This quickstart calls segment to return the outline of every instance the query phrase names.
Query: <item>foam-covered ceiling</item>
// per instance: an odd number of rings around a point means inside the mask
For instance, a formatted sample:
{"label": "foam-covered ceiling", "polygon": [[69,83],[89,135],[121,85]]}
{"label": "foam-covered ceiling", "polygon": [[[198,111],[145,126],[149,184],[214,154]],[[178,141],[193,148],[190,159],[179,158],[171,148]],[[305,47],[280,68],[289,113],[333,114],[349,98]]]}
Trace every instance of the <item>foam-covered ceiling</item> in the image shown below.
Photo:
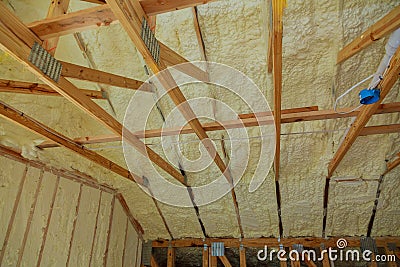
{"label": "foam-covered ceiling", "polygon": [[[317,106],[321,109],[332,109],[335,97],[375,71],[384,53],[385,38],[374,43],[340,65],[336,65],[337,52],[397,5],[400,1],[370,0],[331,1],[327,0],[288,0],[284,11],[282,108]],[[280,190],[283,236],[322,236],[323,200],[327,167],[352,121],[345,119],[299,122],[282,125]],[[271,105],[273,94],[272,76],[267,71],[267,46],[269,15],[268,0],[221,0],[198,6],[199,21],[208,60],[228,65],[242,72],[254,81]],[[348,152],[331,179],[327,216],[326,235],[331,236],[355,236],[366,235],[375,200],[379,177],[385,170],[387,160],[391,160],[400,147],[400,134],[393,133],[360,137]],[[145,229],[145,239],[170,238],[153,200],[135,184],[63,148],[39,149],[35,146],[46,139],[0,117],[0,144],[20,149],[25,157],[40,160],[54,166],[78,170],[114,187],[123,193],[134,215]],[[61,36],[55,58],[89,67],[95,66],[101,70],[144,81],[148,78],[140,55],[120,23],[81,32],[81,36],[92,63],[84,56],[73,35]],[[235,190],[245,237],[279,237],[279,225],[273,168],[269,173],[260,188],[251,194],[247,189],[256,165],[260,140],[256,127],[248,129],[251,151],[250,164]],[[65,99],[56,97],[0,93],[1,100],[71,138],[111,133],[106,128]],[[156,37],[189,60],[200,60],[201,56],[190,8],[157,16]],[[380,198],[372,235],[400,235],[399,169],[395,169],[383,179]],[[240,233],[231,194],[208,205],[199,207],[199,216],[209,237],[239,237]],[[110,101],[94,100],[122,123],[130,99],[134,94],[145,102],[154,101],[152,94],[75,80],[71,80],[77,87],[107,91]],[[175,207],[158,203],[174,238],[204,237],[195,209]],[[23,22],[29,23],[46,17],[49,0],[2,0]],[[199,85],[181,88],[187,99],[202,97],[222,101],[240,113],[251,112],[246,106],[239,105],[235,95],[217,88]],[[0,52],[0,78],[5,79],[39,82],[37,78],[5,52]],[[87,146],[126,168],[120,142]],[[186,173],[189,185],[205,183],[221,175],[215,164],[200,173]],[[194,134],[180,137],[180,147],[186,158],[198,158],[198,139]],[[220,141],[227,136],[223,130],[210,133],[221,156],[225,148],[228,154],[240,148],[234,141],[226,140],[226,149]],[[399,114],[375,115],[367,125],[379,125],[399,123]],[[144,141],[156,152],[165,157],[158,137]],[[75,11],[96,5],[76,0],[71,0],[69,11]],[[215,119],[221,116],[211,102],[199,108]],[[354,91],[339,104],[343,107],[356,106],[358,98]],[[160,114],[155,114],[147,125],[148,129],[161,128],[163,122]],[[385,103],[400,101],[398,82],[386,98]],[[169,113],[175,106],[167,97],[159,105],[163,113]],[[356,181],[341,181],[337,178],[358,178],[363,178]]]}

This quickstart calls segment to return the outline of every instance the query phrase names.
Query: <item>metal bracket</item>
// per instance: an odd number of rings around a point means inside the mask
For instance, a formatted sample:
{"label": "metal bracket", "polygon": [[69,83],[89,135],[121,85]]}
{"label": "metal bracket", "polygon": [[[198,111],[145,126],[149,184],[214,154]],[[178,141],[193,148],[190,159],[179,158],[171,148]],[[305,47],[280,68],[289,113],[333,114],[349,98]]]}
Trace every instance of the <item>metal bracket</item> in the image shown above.
{"label": "metal bracket", "polygon": [[60,78],[62,69],[62,64],[58,61],[39,44],[40,43],[35,42],[30,52],[28,59],[31,63],[41,70],[44,74],[56,82],[58,82]]}
{"label": "metal bracket", "polygon": [[160,47],[159,43],[154,34],[151,30],[150,26],[145,18],[143,16],[141,32],[141,37],[152,56],[155,62],[158,64],[160,59]]}
{"label": "metal bracket", "polygon": [[211,255],[214,256],[224,256],[224,243],[222,242],[212,242],[211,245]]}
{"label": "metal bracket", "polygon": [[373,238],[369,237],[361,237],[360,242],[360,247],[362,251],[363,252],[367,250],[371,251],[376,254],[378,253],[378,251],[375,240]]}

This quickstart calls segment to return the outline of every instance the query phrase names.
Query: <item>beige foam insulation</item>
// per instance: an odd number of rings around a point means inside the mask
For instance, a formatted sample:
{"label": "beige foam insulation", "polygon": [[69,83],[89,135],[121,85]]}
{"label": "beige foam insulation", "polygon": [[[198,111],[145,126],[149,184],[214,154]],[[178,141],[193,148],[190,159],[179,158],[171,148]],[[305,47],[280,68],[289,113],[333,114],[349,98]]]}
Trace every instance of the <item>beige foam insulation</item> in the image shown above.
{"label": "beige foam insulation", "polygon": [[49,266],[65,265],[67,261],[69,250],[69,246],[75,218],[75,214],[78,198],[80,185],[72,181],[65,179],[61,179],[53,208],[53,211],[44,248],[43,254],[42,265]]}
{"label": "beige foam insulation", "polygon": [[[81,265],[88,266],[89,264],[91,252],[94,229],[96,225],[96,219],[97,211],[100,195],[100,191],[96,189],[90,187],[84,186],[82,189],[82,195],[80,200],[79,211],[78,215],[76,219],[76,223],[73,240],[72,240],[70,256],[70,265],[75,266]],[[107,220],[104,220],[102,222],[106,224]]]}
{"label": "beige foam insulation", "polygon": [[127,232],[125,247],[124,255],[124,259],[123,266],[135,266],[137,257],[138,239],[139,241],[138,236],[136,232],[131,223],[128,223],[128,227]]}
{"label": "beige foam insulation", "polygon": [[116,200],[113,212],[112,225],[110,233],[110,240],[108,253],[107,260],[107,266],[121,266],[122,264],[125,240],[126,228],[127,218],[121,205],[118,200],[117,202]]}
{"label": "beige foam insulation", "polygon": [[[385,39],[377,42],[340,65],[335,65],[338,50],[361,33],[400,2],[383,0],[335,1],[289,1],[284,15],[283,60],[283,85],[282,108],[290,108],[317,105],[322,109],[332,109],[335,97],[357,82],[375,71],[384,53]],[[319,133],[282,136],[281,182],[283,228],[285,236],[320,236],[322,232],[323,194],[327,166],[352,120],[351,119],[289,124],[282,127],[282,133],[313,132]],[[233,66],[250,77],[260,89],[272,106],[272,81],[266,70],[267,38],[265,23],[269,21],[266,2],[258,0],[222,0],[197,7],[208,60]],[[134,216],[139,220],[145,231],[145,239],[170,238],[150,197],[134,184],[64,149],[58,148],[39,151],[33,147],[43,139],[0,119],[0,143],[22,149],[25,156],[39,159],[51,165],[82,171],[118,189],[124,196]],[[62,98],[50,97],[44,102],[42,96],[17,95],[2,93],[0,99],[71,138],[109,133],[105,127]],[[98,69],[141,80],[146,80],[142,62],[131,41],[118,23],[81,33],[84,41]],[[328,234],[343,234],[356,235],[365,234],[377,185],[376,181],[350,184],[332,182],[328,210]],[[278,236],[278,224],[273,172],[269,173],[261,187],[253,193],[246,192],[259,153],[254,149],[250,158],[250,164],[236,190],[245,237]],[[359,137],[332,178],[354,176],[376,180],[384,169],[384,159],[388,156],[391,143],[398,134]],[[189,9],[157,16],[157,37],[179,53],[191,60],[200,60],[200,54],[193,25],[192,14]],[[210,236],[240,236],[231,195],[229,194],[210,205],[200,207],[200,216]],[[176,208],[161,204],[161,208],[174,237],[201,237],[202,233],[193,208]],[[250,112],[234,95],[213,86],[185,86],[181,89],[187,98],[205,97],[222,101],[239,112]],[[130,98],[134,95],[144,102],[155,102],[152,94],[103,85],[115,109],[117,119],[122,123]],[[48,0],[34,1],[9,0],[19,17],[28,22],[44,18],[47,12]],[[1,78],[29,81],[38,81],[31,74],[3,52],[0,56]],[[73,36],[61,37],[56,58],[86,66],[89,64],[75,43]],[[190,185],[200,185],[208,183],[221,175],[214,163],[207,170],[197,173],[186,172]],[[119,143],[92,146],[96,151],[126,167]],[[198,159],[199,149],[196,135],[181,136],[183,155],[190,159]],[[224,112],[216,108],[212,100],[198,110],[216,120],[224,116]],[[399,115],[378,115],[370,125],[398,123]],[[161,114],[153,110],[147,129],[161,128],[162,124]],[[357,105],[357,89],[339,104],[345,107]],[[175,107],[166,96],[160,103],[162,112],[167,115]],[[165,158],[158,138],[146,140],[155,151]],[[50,261],[65,262],[65,248],[54,246],[60,256]],[[77,10],[94,5],[72,1],[70,10]],[[99,90],[98,85],[72,81],[82,88]],[[65,239],[64,233],[57,236],[50,230],[48,238],[52,242]],[[96,247],[92,265],[96,266],[103,252]],[[398,101],[398,84],[386,101]],[[227,138],[226,132],[221,131],[210,134],[213,139]],[[61,195],[76,199],[76,191],[71,189],[68,193],[64,188]],[[108,112],[112,112],[106,100],[96,100]],[[106,202],[102,201],[101,216],[108,216]],[[219,140],[215,141],[218,153],[223,157],[223,151]],[[250,129],[249,137],[256,137],[259,131]],[[175,155],[171,156],[175,165],[181,160]],[[136,120],[141,114],[131,114],[130,120]],[[347,228],[338,228],[338,224],[343,221]],[[72,229],[62,225],[65,234]],[[60,219],[60,213],[55,211],[53,216]],[[377,217],[376,225],[385,217]],[[105,242],[96,238],[96,245]],[[251,141],[252,146],[257,147],[257,141]],[[70,213],[65,225],[72,220]],[[62,206],[57,196],[58,209]],[[170,141],[169,147],[176,147]],[[70,199],[67,205],[74,205]],[[139,155],[131,160],[139,160]]]}
{"label": "beige foam insulation", "polygon": [[377,208],[376,216],[374,222],[372,230],[372,236],[400,236],[400,197],[399,174],[399,169],[395,169],[385,176],[383,182],[381,186],[381,192]]}
{"label": "beige foam insulation", "polygon": [[102,266],[104,262],[103,261],[104,256],[106,251],[107,239],[109,228],[109,222],[111,210],[111,204],[113,196],[111,194],[103,192],[101,195],[101,200],[100,204],[99,215],[96,227],[97,227],[94,243],[91,266]]}
{"label": "beige foam insulation", "polygon": [[11,215],[13,213],[14,203],[19,189],[19,185],[23,175],[24,171],[25,165],[0,156],[1,173],[0,171],[0,190],[2,198],[0,200],[0,209],[1,213],[0,220],[0,243],[3,244]]}
{"label": "beige foam insulation", "polygon": [[52,193],[56,188],[56,184],[57,178],[55,175],[45,172],[43,176],[42,184],[39,192],[34,214],[32,218],[31,229],[27,238],[25,250],[21,262],[23,266],[27,266],[31,265],[37,261],[42,243],[38,241],[43,240],[44,230],[47,224],[48,217],[50,212],[51,203],[53,195]]}
{"label": "beige foam insulation", "polygon": [[139,239],[139,241],[137,249],[136,265],[136,266],[140,266],[141,265],[142,255],[142,250],[143,244],[142,240]]}
{"label": "beige foam insulation", "polygon": [[5,253],[2,265],[7,266],[16,266],[18,258],[18,253],[22,244],[25,231],[21,231],[21,229],[25,229],[29,216],[31,208],[34,198],[35,191],[37,187],[40,174],[40,170],[33,168],[29,168],[27,173],[25,182],[23,186],[20,201],[16,213],[13,226],[12,226],[9,239],[8,244],[5,250]]}

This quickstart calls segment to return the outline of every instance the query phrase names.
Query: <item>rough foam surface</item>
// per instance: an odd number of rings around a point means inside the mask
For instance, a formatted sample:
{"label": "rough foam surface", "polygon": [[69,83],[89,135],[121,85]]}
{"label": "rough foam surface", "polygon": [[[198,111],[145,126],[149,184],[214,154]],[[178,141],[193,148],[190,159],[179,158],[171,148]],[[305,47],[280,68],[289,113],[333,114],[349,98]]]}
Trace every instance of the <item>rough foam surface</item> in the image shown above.
{"label": "rough foam surface", "polygon": [[[337,52],[400,2],[383,0],[321,1],[314,0],[300,1],[288,1],[284,15],[282,108],[289,108],[316,105],[321,109],[331,109],[335,98],[361,79],[373,73],[384,53],[385,37],[340,65],[336,65]],[[328,163],[338,148],[352,119],[285,124],[282,129],[280,188],[282,200],[282,222],[285,236],[321,236],[322,228],[324,187]],[[256,0],[224,0],[197,7],[208,60],[229,65],[241,71],[252,79],[272,105],[273,91],[272,80],[266,69],[267,45],[268,1]],[[399,134],[359,137],[335,173],[330,185],[327,227],[327,235],[365,235],[371,214],[379,177],[385,171],[385,159],[390,160],[398,152]],[[145,229],[145,239],[170,238],[161,218],[151,198],[136,185],[62,148],[40,151],[34,146],[44,139],[0,118],[0,143],[21,149],[25,157],[39,159],[51,165],[82,171],[120,190],[124,195],[134,215]],[[94,65],[99,69],[140,80],[147,80],[142,60],[126,33],[119,24],[82,32],[81,36],[94,63],[83,56],[72,35],[62,37],[56,54],[57,58],[85,66]],[[259,189],[252,193],[247,191],[259,155],[257,137],[250,142],[252,149],[249,166],[235,190],[245,237],[278,236],[278,216],[275,191],[274,172],[270,172]],[[63,98],[50,97],[43,101],[44,97],[0,93],[0,99],[71,138],[110,133],[106,128]],[[200,55],[190,9],[157,16],[156,37],[189,60],[200,60]],[[200,218],[209,236],[240,236],[231,195],[229,193],[218,201],[199,208]],[[398,170],[384,178],[383,188],[373,231],[374,235],[398,235],[398,227],[393,227],[398,220]],[[224,118],[224,113],[214,107],[213,100],[222,101],[240,113],[250,112],[234,95],[213,86],[183,86],[182,90],[186,98],[207,97],[211,101],[199,109],[213,119]],[[159,203],[161,210],[174,238],[187,237],[204,237],[194,208],[178,208]],[[95,90],[102,89],[107,92],[115,114],[106,100],[95,101],[122,122],[131,96],[136,95],[144,104],[155,100],[147,93],[114,87],[73,81],[77,86]],[[8,0],[9,6],[25,23],[45,18],[48,0],[34,1]],[[0,53],[0,78],[37,82],[36,78],[5,53]],[[120,142],[88,146],[97,152],[126,167]],[[186,173],[190,185],[206,184],[222,174],[212,163],[208,169],[198,173]],[[199,144],[195,135],[180,136],[182,155],[191,160],[199,157]],[[225,160],[224,151],[230,153],[241,147],[226,141],[224,146],[220,141],[228,136],[225,131],[210,133],[218,152]],[[398,123],[399,115],[375,115],[368,125]],[[147,129],[161,128],[163,122],[159,111],[153,111]],[[160,100],[160,110],[165,116],[175,107],[168,96]],[[166,157],[158,138],[145,140],[154,151]],[[340,103],[341,107],[357,105],[357,89]],[[83,9],[94,5],[71,0],[71,10]],[[387,98],[386,102],[399,101],[397,84]],[[338,182],[338,178],[364,178],[361,182]],[[259,131],[249,128],[248,134],[255,138]],[[138,112],[128,119],[137,119],[142,115]],[[179,156],[173,156],[174,165],[180,161]],[[169,143],[169,147],[176,149],[176,145]]]}

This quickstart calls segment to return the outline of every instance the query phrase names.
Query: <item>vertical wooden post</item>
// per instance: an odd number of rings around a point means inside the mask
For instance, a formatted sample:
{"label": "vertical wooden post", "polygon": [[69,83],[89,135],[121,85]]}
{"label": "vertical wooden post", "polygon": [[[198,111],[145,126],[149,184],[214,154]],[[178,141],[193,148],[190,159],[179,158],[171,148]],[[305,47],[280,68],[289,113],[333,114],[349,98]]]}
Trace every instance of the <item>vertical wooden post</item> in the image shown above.
{"label": "vertical wooden post", "polygon": [[[393,251],[389,250],[389,249],[386,245],[385,247],[385,252],[387,256],[392,255],[395,257],[395,255]],[[387,261],[387,266],[390,267],[397,267],[397,265],[395,261]]]}
{"label": "vertical wooden post", "polygon": [[203,252],[203,261],[202,266],[205,267],[209,267],[209,249],[207,245],[204,245]]}
{"label": "vertical wooden post", "polygon": [[175,267],[175,248],[173,247],[169,247],[168,250],[167,267]]}
{"label": "vertical wooden post", "polygon": [[240,252],[239,250],[240,254],[240,267],[246,267],[246,251],[244,246],[243,248],[242,244],[239,248]]}
{"label": "vertical wooden post", "polygon": [[209,266],[212,267],[217,267],[217,258],[216,256],[212,256],[211,249],[209,249]]}

